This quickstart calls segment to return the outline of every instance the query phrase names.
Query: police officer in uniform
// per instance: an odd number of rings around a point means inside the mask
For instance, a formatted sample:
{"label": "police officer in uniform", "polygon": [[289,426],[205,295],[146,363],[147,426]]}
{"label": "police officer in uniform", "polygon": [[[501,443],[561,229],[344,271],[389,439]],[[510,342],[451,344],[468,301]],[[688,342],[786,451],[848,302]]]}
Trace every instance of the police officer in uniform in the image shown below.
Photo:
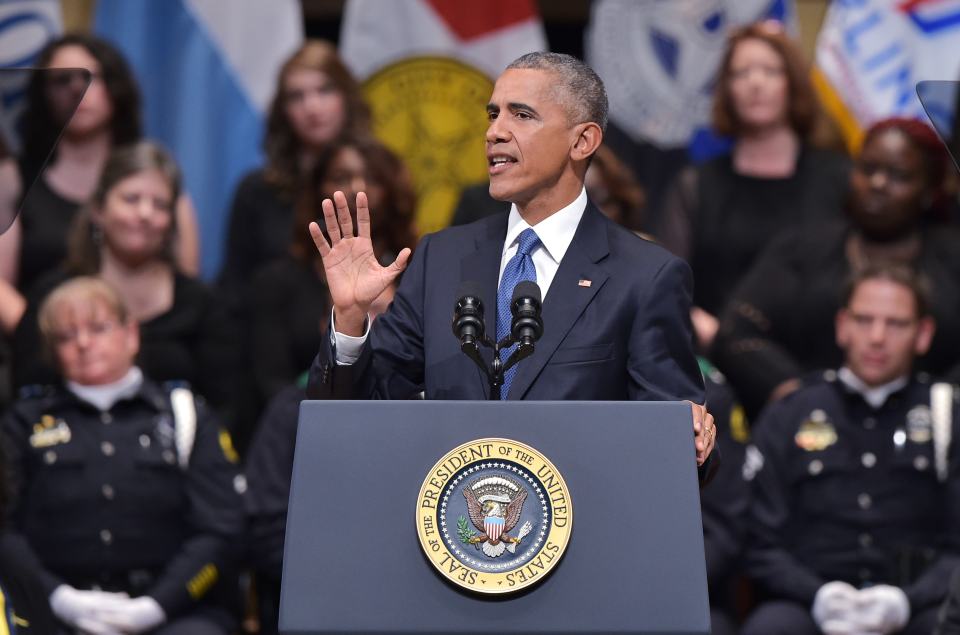
{"label": "police officer in uniform", "polygon": [[45,595],[62,631],[101,634],[151,633],[200,635],[228,633],[235,625],[234,615],[216,602],[218,582],[229,581],[235,545],[243,530],[242,486],[230,437],[216,425],[205,405],[184,388],[162,387],[146,379],[133,363],[139,344],[137,323],[127,315],[117,294],[99,278],[74,278],[50,294],[40,313],[41,328],[65,379],[62,385],[37,389],[14,404],[3,421],[6,451],[14,480],[7,532],[0,541],[0,561],[19,560]]}
{"label": "police officer in uniform", "polygon": [[742,629],[746,635],[931,633],[957,557],[960,529],[960,457],[952,440],[958,438],[959,411],[954,387],[911,374],[913,359],[927,351],[934,331],[923,286],[912,271],[891,266],[869,266],[852,280],[836,321],[836,340],[846,356],[843,368],[809,379],[801,389],[769,407],[754,427],[754,445],[748,448],[742,472],[753,484],[746,568],[764,599]]}

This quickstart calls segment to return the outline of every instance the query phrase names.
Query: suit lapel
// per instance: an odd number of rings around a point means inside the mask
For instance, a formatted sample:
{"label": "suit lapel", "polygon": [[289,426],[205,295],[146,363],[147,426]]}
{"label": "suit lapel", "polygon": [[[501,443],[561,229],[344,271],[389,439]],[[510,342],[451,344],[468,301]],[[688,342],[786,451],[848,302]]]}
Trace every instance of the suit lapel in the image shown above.
{"label": "suit lapel", "polygon": [[[509,393],[509,399],[522,399],[574,324],[609,276],[597,263],[610,253],[604,216],[589,202],[572,241],[562,260],[544,301],[542,311],[544,334],[536,344],[534,354],[520,363]],[[580,285],[581,280],[590,282],[588,287]]]}
{"label": "suit lapel", "polygon": [[[479,284],[482,299],[484,303],[484,318],[486,333],[491,340],[495,339],[497,311],[496,303],[500,265],[507,228],[508,214],[497,214],[488,220],[476,236],[475,250],[464,255],[461,261],[460,281],[473,281]],[[490,397],[489,383],[484,373],[478,367],[475,372],[485,399]],[[489,363],[492,359],[492,349],[482,348],[482,353]]]}

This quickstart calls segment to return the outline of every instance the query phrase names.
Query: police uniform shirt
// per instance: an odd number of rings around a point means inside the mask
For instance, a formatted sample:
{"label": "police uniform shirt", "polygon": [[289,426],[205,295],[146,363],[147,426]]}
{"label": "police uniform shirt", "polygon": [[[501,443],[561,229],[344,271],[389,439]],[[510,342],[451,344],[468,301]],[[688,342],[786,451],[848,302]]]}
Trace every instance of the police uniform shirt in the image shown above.
{"label": "police uniform shirt", "polygon": [[202,401],[196,399],[196,429],[188,464],[181,466],[177,454],[175,420],[168,391],[146,380],[135,394],[102,411],[62,387],[34,388],[30,394],[13,405],[2,421],[8,458],[14,483],[8,534],[0,544],[0,558],[13,552],[29,559],[47,594],[64,582],[80,589],[96,587],[154,597],[171,619],[205,596],[229,561],[244,524],[235,454],[226,432],[219,429]]}
{"label": "police uniform shirt", "polygon": [[[746,570],[770,598],[791,600],[810,605],[818,588],[828,581],[841,580],[858,587],[884,583],[903,588],[915,612],[943,599],[951,569],[956,565],[960,532],[960,475],[956,444],[951,444],[948,459],[949,472],[944,482],[939,481],[935,467],[931,387],[927,380],[914,378],[875,408],[830,373],[807,382],[801,389],[767,409],[754,428],[754,444],[748,448],[742,474],[753,483]],[[960,419],[955,392],[952,407],[952,438],[958,439]]]}

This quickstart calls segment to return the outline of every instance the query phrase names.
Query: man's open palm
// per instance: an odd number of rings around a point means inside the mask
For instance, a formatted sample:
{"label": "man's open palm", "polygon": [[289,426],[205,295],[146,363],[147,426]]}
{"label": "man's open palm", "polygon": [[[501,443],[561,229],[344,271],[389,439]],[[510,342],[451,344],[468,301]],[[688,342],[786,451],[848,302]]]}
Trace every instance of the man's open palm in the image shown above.
{"label": "man's open palm", "polygon": [[322,203],[323,215],[329,241],[322,233],[317,223],[310,223],[309,230],[322,259],[328,286],[338,320],[342,318],[352,319],[358,317],[362,320],[373,302],[396,278],[406,267],[411,252],[410,248],[404,248],[393,263],[385,267],[378,262],[373,250],[370,234],[370,213],[365,193],[359,192],[356,199],[357,221],[356,236],[354,232],[353,222],[345,195],[337,190],[333,200],[324,199]]}

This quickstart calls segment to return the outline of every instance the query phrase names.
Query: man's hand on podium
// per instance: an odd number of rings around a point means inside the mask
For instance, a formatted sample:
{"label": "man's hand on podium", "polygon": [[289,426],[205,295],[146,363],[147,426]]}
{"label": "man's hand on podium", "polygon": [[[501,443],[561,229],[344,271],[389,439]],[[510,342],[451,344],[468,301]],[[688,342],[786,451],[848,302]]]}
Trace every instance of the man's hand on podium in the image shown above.
{"label": "man's hand on podium", "polygon": [[715,446],[716,434],[716,427],[714,421],[714,417],[707,411],[706,407],[692,402],[687,402],[691,405],[693,420],[693,425],[695,437],[695,443],[697,462],[698,466],[703,465]]}

